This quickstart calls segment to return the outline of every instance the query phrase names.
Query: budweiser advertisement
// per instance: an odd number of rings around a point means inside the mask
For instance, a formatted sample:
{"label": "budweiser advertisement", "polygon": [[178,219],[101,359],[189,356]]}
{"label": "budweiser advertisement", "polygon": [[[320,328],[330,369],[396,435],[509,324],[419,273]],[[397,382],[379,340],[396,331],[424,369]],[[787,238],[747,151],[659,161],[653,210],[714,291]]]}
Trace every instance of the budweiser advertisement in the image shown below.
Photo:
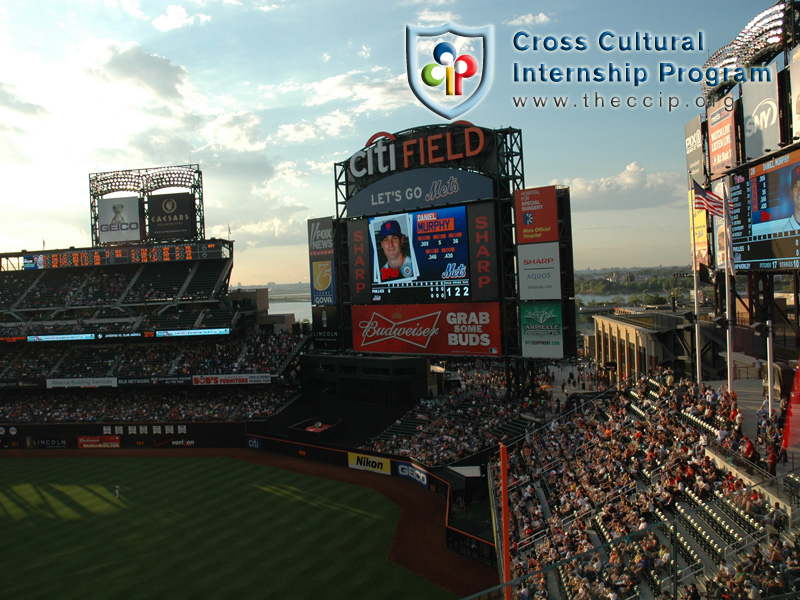
{"label": "budweiser advertisement", "polygon": [[352,306],[353,336],[354,349],[361,352],[426,354],[433,355],[468,355],[501,356],[501,335],[502,327],[498,303],[465,303],[457,305],[448,304],[357,306]]}

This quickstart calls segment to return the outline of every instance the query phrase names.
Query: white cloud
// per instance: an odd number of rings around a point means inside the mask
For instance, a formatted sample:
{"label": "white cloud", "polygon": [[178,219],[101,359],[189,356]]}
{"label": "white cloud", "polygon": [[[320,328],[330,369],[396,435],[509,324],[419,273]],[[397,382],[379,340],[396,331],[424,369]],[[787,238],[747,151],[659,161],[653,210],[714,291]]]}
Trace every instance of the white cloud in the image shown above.
{"label": "white cloud", "polygon": [[636,161],[626,166],[625,170],[616,175],[592,180],[581,178],[567,179],[550,183],[570,186],[572,211],[603,210],[628,210],[670,205],[683,207],[686,201],[685,182],[685,174],[673,172],[663,172],[649,173]]}
{"label": "white cloud", "polygon": [[329,176],[333,174],[333,161],[318,161],[306,160],[305,163],[307,167],[310,172]]}
{"label": "white cloud", "polygon": [[196,18],[201,24],[209,21],[212,17],[202,14],[198,14],[197,17],[189,15],[185,8],[180,5],[171,5],[167,7],[166,13],[157,17],[153,21],[154,27],[160,31],[165,32],[193,25]]}
{"label": "white cloud", "polygon": [[519,15],[510,20],[504,21],[504,24],[515,26],[523,26],[542,25],[551,22],[551,18],[541,12],[537,14],[529,13],[523,15]]}
{"label": "white cloud", "polygon": [[257,152],[265,149],[266,141],[260,133],[260,121],[255,114],[248,112],[238,112],[218,116],[212,120],[203,128],[201,132],[207,143],[215,150],[223,149],[238,152]]}
{"label": "white cloud", "polygon": [[308,187],[308,182],[303,179],[304,173],[297,169],[297,163],[293,161],[283,161],[285,162],[278,163],[275,168],[275,176],[274,181],[284,183],[294,188],[301,187]]}
{"label": "white cloud", "polygon": [[416,101],[412,94],[408,93],[408,85],[405,75],[386,78],[371,76],[361,71],[351,71],[346,73],[332,76],[320,81],[307,84],[303,87],[308,94],[305,106],[317,106],[333,101],[350,100],[354,105],[350,112],[357,114],[374,111],[382,111],[387,112],[406,105],[413,105]]}
{"label": "white cloud", "polygon": [[457,22],[460,20],[458,15],[450,11],[435,11],[426,9],[417,13],[418,24],[430,25],[431,24],[441,24]]}
{"label": "white cloud", "polygon": [[147,17],[141,9],[139,0],[105,0],[105,6],[109,8],[121,8],[124,12],[133,17],[139,19],[146,19]]}
{"label": "white cloud", "polygon": [[371,54],[371,49],[367,44],[363,44],[360,50],[359,49],[358,55],[362,58],[369,58]]}
{"label": "white cloud", "polygon": [[326,52],[327,53],[323,53],[321,57],[323,62],[327,62],[331,59],[331,55],[330,54]]}
{"label": "white cloud", "polygon": [[280,125],[275,135],[268,137],[270,141],[282,140],[290,142],[301,143],[311,139],[322,139],[326,137],[336,136],[354,128],[354,124],[350,116],[337,110],[330,114],[319,117],[312,122],[305,120],[298,123]]}
{"label": "white cloud", "polygon": [[279,4],[265,4],[263,5],[257,6],[258,9],[264,12],[270,12],[278,9],[283,8],[283,6]]}

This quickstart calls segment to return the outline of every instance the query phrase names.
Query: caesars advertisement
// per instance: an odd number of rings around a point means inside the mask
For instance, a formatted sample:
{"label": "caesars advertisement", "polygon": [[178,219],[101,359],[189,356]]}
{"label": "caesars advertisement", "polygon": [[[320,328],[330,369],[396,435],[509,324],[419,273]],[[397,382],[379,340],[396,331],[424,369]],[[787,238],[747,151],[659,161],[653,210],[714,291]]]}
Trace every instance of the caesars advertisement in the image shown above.
{"label": "caesars advertisement", "polygon": [[194,196],[190,193],[175,193],[171,194],[151,195],[148,200],[148,238],[161,240],[168,239],[180,239],[184,240],[196,237],[195,224],[195,213]]}

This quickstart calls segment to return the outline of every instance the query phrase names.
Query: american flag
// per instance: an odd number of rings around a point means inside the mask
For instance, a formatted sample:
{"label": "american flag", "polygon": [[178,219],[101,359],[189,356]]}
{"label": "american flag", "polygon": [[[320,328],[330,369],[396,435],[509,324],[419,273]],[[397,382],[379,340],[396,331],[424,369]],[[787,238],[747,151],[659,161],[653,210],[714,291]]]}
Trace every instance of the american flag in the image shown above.
{"label": "american flag", "polygon": [[724,217],[724,200],[709,190],[703,189],[696,181],[692,180],[694,195],[694,208],[697,210],[705,210],[718,217]]}

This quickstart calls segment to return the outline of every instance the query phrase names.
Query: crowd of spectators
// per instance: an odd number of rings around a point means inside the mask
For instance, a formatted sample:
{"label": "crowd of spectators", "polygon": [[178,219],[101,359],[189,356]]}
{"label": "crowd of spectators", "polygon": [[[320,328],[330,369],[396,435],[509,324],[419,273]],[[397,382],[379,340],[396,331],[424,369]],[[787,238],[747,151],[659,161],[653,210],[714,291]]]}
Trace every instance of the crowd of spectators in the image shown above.
{"label": "crowd of spectators", "polygon": [[178,389],[173,387],[117,389],[38,391],[0,391],[0,422],[7,423],[146,423],[164,421],[183,422],[260,420],[278,412],[298,395],[294,385],[277,381],[265,386],[240,386],[215,389]]}
{"label": "crowd of spectators", "polygon": [[[0,346],[0,380],[16,380],[28,378],[61,378],[94,376],[141,377],[206,374],[260,373],[275,372],[287,359],[304,337],[287,332],[260,332],[210,340],[173,341],[123,344],[98,344],[87,352],[97,352],[93,363],[82,358],[87,351],[86,346],[47,343],[18,345],[8,344]],[[260,350],[254,354],[247,353],[252,346],[257,346]]]}
{"label": "crowd of spectators", "polygon": [[[533,411],[533,399],[529,397],[520,401],[509,401],[504,371],[496,367],[485,368],[476,366],[473,360],[449,364],[451,368],[457,368],[458,378],[448,380],[457,384],[449,390],[433,398],[422,400],[392,427],[366,444],[365,449],[411,457],[429,466],[447,464],[507,440],[511,436],[507,424],[523,420],[523,413]],[[538,389],[539,383],[550,382],[549,376],[545,372],[534,374],[532,387]],[[408,427],[403,427],[403,423],[414,423],[414,431],[408,431]]]}
{"label": "crowd of spectators", "polygon": [[[513,577],[521,577],[568,558],[577,557],[561,567],[561,583],[570,598],[624,598],[634,594],[638,586],[648,578],[662,577],[673,559],[666,539],[651,526],[663,515],[672,519],[680,509],[677,505],[690,493],[701,502],[709,502],[719,493],[767,525],[769,537],[759,543],[732,547],[724,569],[704,582],[709,598],[751,598],[759,589],[766,594],[786,593],[800,582],[800,549],[778,535],[787,515],[778,502],[770,507],[763,493],[747,486],[741,478],[721,467],[705,453],[710,439],[681,412],[703,414],[709,402],[718,407],[731,423],[729,438],[739,438],[738,450],[744,453],[748,443],[737,427],[736,397],[723,387],[717,390],[675,381],[672,375],[664,372],[660,385],[654,386],[655,379],[645,377],[605,398],[551,421],[549,426],[531,433],[510,452],[509,475]],[[516,592],[518,598],[548,597],[546,578],[541,574],[525,578]],[[591,529],[599,534],[595,543],[607,542],[611,545],[601,552],[585,533]],[[499,491],[499,466],[491,464],[495,485]],[[690,598],[697,589],[687,584],[684,596]],[[547,504],[542,504],[536,489],[540,488]]]}

